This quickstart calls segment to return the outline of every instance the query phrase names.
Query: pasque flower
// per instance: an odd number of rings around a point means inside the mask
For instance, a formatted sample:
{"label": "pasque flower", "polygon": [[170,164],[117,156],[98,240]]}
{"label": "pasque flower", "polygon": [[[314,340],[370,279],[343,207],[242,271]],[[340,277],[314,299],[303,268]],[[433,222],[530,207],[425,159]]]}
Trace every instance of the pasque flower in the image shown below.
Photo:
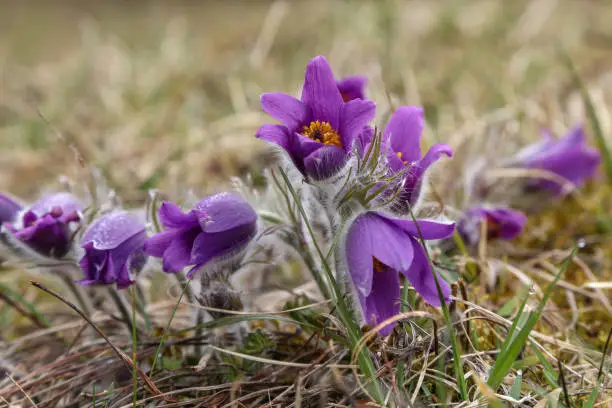
{"label": "pasque flower", "polygon": [[[554,139],[548,130],[542,130],[543,138],[540,142],[526,147],[518,152],[513,159],[514,165],[522,167],[544,170],[554,174],[570,182],[577,187],[581,186],[586,180],[594,176],[600,162],[600,155],[597,149],[587,146],[583,126],[577,126],[561,139]],[[533,180],[528,187],[546,189],[556,193],[562,192],[564,186],[559,182],[548,180]]]}
{"label": "pasque flower", "polygon": [[[440,306],[440,299],[428,258],[418,239],[421,233],[424,240],[447,238],[454,232],[454,224],[423,220],[414,221],[392,218],[377,212],[366,212],[356,218],[349,228],[345,248],[349,274],[357,294],[363,315],[368,324],[374,325],[383,321],[399,312],[400,285],[399,272],[406,277],[425,301],[434,306]],[[443,278],[438,278],[444,299],[448,299],[450,295],[450,288]],[[379,331],[383,336],[390,333],[394,325],[390,324]]]}
{"label": "pasque flower", "polygon": [[356,99],[345,102],[336,82],[332,71],[326,59],[320,56],[311,60],[306,68],[305,79],[300,100],[284,93],[266,93],[261,96],[262,108],[272,117],[282,122],[282,124],[268,124],[261,127],[256,134],[257,138],[276,144],[286,151],[297,169],[304,175],[315,180],[321,180],[331,177],[345,164],[352,150],[355,138],[373,118],[375,114],[375,104],[371,101]]}
{"label": "pasque flower", "polygon": [[63,192],[47,196],[35,203],[11,223],[4,224],[8,230],[18,239],[36,251],[46,256],[60,258],[66,254],[70,248],[72,232],[69,225],[80,220],[79,213],[82,209],[82,204],[73,194]]}
{"label": "pasque flower", "polygon": [[457,228],[463,239],[468,245],[474,245],[479,242],[481,235],[481,223],[486,223],[487,240],[498,239],[509,240],[514,238],[522,232],[527,220],[526,215],[519,211],[504,207],[473,207],[466,211],[461,217],[457,224]]}
{"label": "pasque flower", "polygon": [[383,140],[387,153],[387,157],[390,171],[395,174],[404,170],[404,187],[400,198],[412,206],[418,199],[422,184],[424,175],[427,169],[443,155],[451,157],[453,153],[452,148],[445,144],[434,144],[423,157],[421,153],[420,140],[424,125],[423,112],[422,107],[404,106],[397,109],[392,115],[384,131]]}
{"label": "pasque flower", "polygon": [[187,213],[182,212],[178,206],[169,202],[164,202],[159,210],[160,220],[167,229],[148,239],[145,246],[145,251],[154,257],[163,258],[163,271],[172,273],[180,271],[187,266],[192,266],[189,272],[189,276],[206,264],[214,260],[226,258],[239,252],[246,247],[257,231],[257,215],[251,206],[240,196],[229,193],[220,193],[206,198],[197,203],[192,210]]}
{"label": "pasque flower", "polygon": [[21,205],[20,205],[8,196],[4,194],[0,193],[0,226],[6,222],[12,222],[15,218],[21,209]]}
{"label": "pasque flower", "polygon": [[116,211],[103,216],[97,220],[88,228],[83,237],[81,246],[86,251],[79,264],[86,277],[78,282],[83,285],[106,285],[116,283],[118,289],[126,288],[134,283],[134,274],[143,268],[148,257],[144,251],[144,245],[147,238],[145,226],[136,215],[123,211]]}
{"label": "pasque flower", "polygon": [[346,102],[356,99],[365,99],[365,87],[367,83],[367,78],[363,76],[347,76],[337,82],[338,91],[339,90],[343,100]]}

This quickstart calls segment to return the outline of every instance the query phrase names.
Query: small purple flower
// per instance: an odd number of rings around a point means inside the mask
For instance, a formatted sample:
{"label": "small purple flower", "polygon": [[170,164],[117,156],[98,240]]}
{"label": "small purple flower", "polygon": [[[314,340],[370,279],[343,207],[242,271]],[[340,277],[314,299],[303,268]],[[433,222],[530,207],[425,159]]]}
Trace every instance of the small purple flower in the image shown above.
{"label": "small purple flower", "polygon": [[21,219],[17,219],[12,223],[5,224],[8,230],[18,239],[36,251],[46,256],[61,258],[69,251],[71,242],[71,234],[70,223],[80,221],[79,213],[82,209],[82,205],[76,197],[69,193],[57,193],[43,198],[34,204],[21,215]]}
{"label": "small purple flower", "polygon": [[508,208],[500,207],[491,208],[475,207],[466,211],[458,222],[457,227],[464,241],[469,245],[475,245],[480,241],[481,227],[481,222],[486,222],[487,240],[497,239],[509,240],[516,237],[522,232],[527,220],[526,216],[522,212]]}
{"label": "small purple flower", "polygon": [[20,211],[22,207],[8,196],[4,194],[0,193],[0,227],[4,223],[12,222]]}
{"label": "small purple flower", "polygon": [[189,278],[197,270],[206,264],[214,260],[227,257],[243,250],[257,232],[257,215],[251,206],[240,196],[229,193],[220,193],[206,198],[197,203],[191,211],[186,214],[175,204],[165,201],[159,209],[159,218],[167,229],[148,239],[145,246],[145,251],[153,257],[163,258],[163,271],[171,273],[175,273],[190,265]]}
{"label": "small purple flower", "polygon": [[77,282],[83,285],[107,285],[116,283],[118,289],[126,288],[134,283],[133,274],[141,270],[145,265],[147,258],[144,247],[147,236],[144,224],[136,216],[125,211],[116,211],[103,216],[97,220],[88,228],[83,237],[81,246],[85,250],[85,254],[81,259],[79,264],[85,275],[84,279]]}
{"label": "small purple flower", "polygon": [[422,107],[405,106],[397,109],[390,118],[383,135],[387,150],[387,155],[390,171],[394,174],[405,170],[405,182],[401,199],[413,206],[417,201],[420,193],[424,175],[429,166],[435,162],[443,155],[452,157],[453,152],[451,147],[445,144],[436,144],[429,149],[425,156],[421,156],[420,140],[424,125]]}
{"label": "small purple flower", "polygon": [[[402,273],[411,283],[424,300],[434,306],[440,306],[440,300],[431,268],[424,249],[419,242],[419,229],[424,239],[429,240],[449,237],[454,232],[454,224],[423,220],[418,220],[418,229],[414,221],[392,218],[376,212],[366,212],[355,219],[348,231],[346,242],[346,254],[349,273],[357,293],[365,320],[368,324],[375,325],[399,313],[400,283],[398,273]],[[450,294],[450,288],[443,278],[438,279],[444,298],[448,301]],[[379,331],[383,335],[388,335],[395,326],[390,324]]]}
{"label": "small purple flower", "polygon": [[[597,149],[591,147],[586,144],[585,134],[582,126],[577,126],[562,138],[555,140],[548,130],[542,130],[543,140],[524,148],[514,157],[514,161],[521,167],[545,170],[563,178],[577,187],[581,186],[586,180],[594,176],[600,163],[600,155]],[[529,184],[530,188],[550,190],[555,193],[560,193],[564,190],[561,184],[552,180],[536,180]]]}
{"label": "small purple flower", "polygon": [[355,99],[365,99],[365,87],[367,83],[367,78],[362,76],[348,76],[337,82],[337,86],[340,93],[344,102],[348,102]]}
{"label": "small purple flower", "polygon": [[356,99],[345,102],[339,90],[332,71],[326,59],[320,55],[310,61],[306,70],[301,100],[282,93],[266,93],[261,96],[262,108],[272,117],[282,122],[282,124],[265,124],[256,133],[257,138],[276,144],[287,152],[297,169],[304,175],[319,180],[331,177],[345,164],[352,150],[355,138],[373,118],[375,114],[375,104],[371,101]]}

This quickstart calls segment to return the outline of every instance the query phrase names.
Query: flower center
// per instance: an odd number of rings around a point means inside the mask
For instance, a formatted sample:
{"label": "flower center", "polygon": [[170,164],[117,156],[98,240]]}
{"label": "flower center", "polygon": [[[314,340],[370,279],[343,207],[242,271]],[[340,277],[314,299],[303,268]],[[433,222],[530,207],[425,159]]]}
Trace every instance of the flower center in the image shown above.
{"label": "flower center", "polygon": [[383,263],[377,259],[378,258],[373,257],[373,267],[375,272],[384,272],[384,271],[389,268]]}
{"label": "flower center", "polygon": [[331,145],[336,146],[341,148],[343,147],[341,142],[340,137],[332,127],[329,122],[312,121],[309,126],[304,126],[302,131],[302,135],[311,139],[317,141],[326,145]]}
{"label": "flower center", "polygon": [[498,238],[501,233],[501,226],[499,222],[493,218],[489,216],[486,217],[487,229],[487,234],[488,238]]}

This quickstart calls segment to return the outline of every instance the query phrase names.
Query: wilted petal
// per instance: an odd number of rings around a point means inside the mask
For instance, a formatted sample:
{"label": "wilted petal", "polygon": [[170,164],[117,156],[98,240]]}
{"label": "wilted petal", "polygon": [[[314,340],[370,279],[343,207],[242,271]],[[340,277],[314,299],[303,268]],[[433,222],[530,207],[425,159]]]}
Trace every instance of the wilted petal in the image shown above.
{"label": "wilted petal", "polygon": [[322,55],[312,59],[307,66],[305,76],[305,80],[302,92],[302,102],[310,108],[312,117],[311,120],[316,120],[328,122],[334,129],[338,129],[340,124],[340,111],[344,102],[336,84],[333,73],[326,59]]}
{"label": "wilted petal", "polygon": [[420,160],[421,156],[420,140],[424,125],[422,108],[413,106],[404,106],[397,109],[391,117],[384,131],[384,136],[390,140],[391,150],[395,153],[401,153],[401,160],[410,163]]}
{"label": "wilted petal", "polygon": [[299,100],[289,95],[282,93],[264,93],[261,97],[261,102],[263,110],[274,118],[280,121],[292,131],[300,130],[301,126],[305,125],[308,115],[308,108]]}
{"label": "wilted petal", "polygon": [[[411,267],[407,270],[403,270],[402,272],[422,298],[430,304],[437,307],[441,305],[438,292],[431,267],[429,261],[423,248],[416,239],[411,238],[414,255],[414,259]],[[451,292],[448,284],[438,275],[438,280],[445,302],[449,301]]]}

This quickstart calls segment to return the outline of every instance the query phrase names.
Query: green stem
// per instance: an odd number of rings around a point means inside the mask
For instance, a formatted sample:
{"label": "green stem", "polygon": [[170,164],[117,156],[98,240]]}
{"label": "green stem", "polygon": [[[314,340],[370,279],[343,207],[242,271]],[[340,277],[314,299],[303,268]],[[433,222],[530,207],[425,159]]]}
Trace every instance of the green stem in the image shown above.
{"label": "green stem", "polygon": [[117,308],[121,315],[123,320],[127,327],[131,335],[136,326],[132,324],[131,317],[125,305],[123,300],[114,287],[108,287],[108,291]]}
{"label": "green stem", "polygon": [[133,371],[132,373],[133,377],[133,407],[136,408],[137,406],[138,375],[137,364],[137,346],[138,340],[136,328],[136,306],[137,302],[136,297],[136,291],[134,287],[132,287],[130,293],[131,293],[132,307],[131,325],[132,345],[132,349]]}

